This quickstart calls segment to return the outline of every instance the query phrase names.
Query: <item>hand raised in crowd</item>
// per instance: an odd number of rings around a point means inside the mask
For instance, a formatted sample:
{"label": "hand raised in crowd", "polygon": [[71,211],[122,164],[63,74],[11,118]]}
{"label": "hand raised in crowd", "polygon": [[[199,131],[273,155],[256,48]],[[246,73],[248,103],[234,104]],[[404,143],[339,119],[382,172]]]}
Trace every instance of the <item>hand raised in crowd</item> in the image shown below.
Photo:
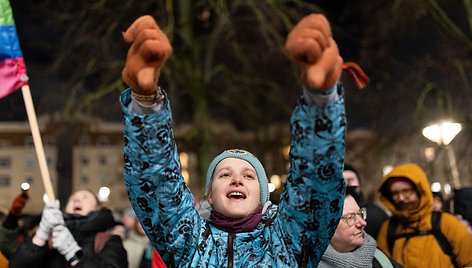
{"label": "hand raised in crowd", "polygon": [[53,228],[52,235],[52,244],[53,248],[57,249],[59,253],[64,256],[66,260],[70,262],[76,255],[77,252],[81,250],[81,247],[79,246],[71,233],[68,228],[63,225],[57,225]]}
{"label": "hand raised in crowd", "polygon": [[339,54],[337,45],[332,36],[331,29],[328,21],[325,16],[318,14],[312,14],[303,18],[293,29],[288,36],[285,46],[288,56],[294,60],[301,68],[302,79],[304,83],[308,88],[312,89],[325,91],[332,87],[339,79],[341,75],[343,61]]}
{"label": "hand raised in crowd", "polygon": [[10,210],[10,212],[17,217],[20,217],[22,214],[24,208],[25,208],[27,201],[29,198],[28,194],[27,193],[23,193],[19,195],[13,200]]}
{"label": "hand raised in crowd", "polygon": [[161,68],[172,53],[172,47],[166,35],[161,30],[154,19],[150,16],[142,16],[133,22],[133,24],[122,34],[125,41],[131,44],[127,56],[125,67],[122,73],[122,77],[126,84],[136,93],[142,95],[151,95],[155,93],[157,89],[157,82],[159,78]]}
{"label": "hand raised in crowd", "polygon": [[46,203],[42,213],[40,224],[35,236],[44,241],[47,241],[51,233],[54,226],[59,225],[64,225],[63,215],[59,208],[60,204],[58,200],[53,201],[55,202],[48,202]]}

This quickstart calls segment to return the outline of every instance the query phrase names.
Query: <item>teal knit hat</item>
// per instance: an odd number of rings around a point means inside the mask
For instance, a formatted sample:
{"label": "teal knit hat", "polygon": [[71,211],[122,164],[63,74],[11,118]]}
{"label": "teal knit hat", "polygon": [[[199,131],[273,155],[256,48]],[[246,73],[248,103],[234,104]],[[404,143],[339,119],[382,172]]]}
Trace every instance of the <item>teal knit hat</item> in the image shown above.
{"label": "teal knit hat", "polygon": [[268,181],[265,171],[261,163],[254,155],[247,151],[239,149],[233,149],[229,150],[225,150],[214,158],[210,164],[207,172],[206,183],[206,193],[208,196],[208,193],[211,188],[213,174],[218,163],[227,158],[235,158],[244,160],[251,164],[255,170],[257,175],[260,186],[261,192],[261,204],[263,205],[269,200]]}

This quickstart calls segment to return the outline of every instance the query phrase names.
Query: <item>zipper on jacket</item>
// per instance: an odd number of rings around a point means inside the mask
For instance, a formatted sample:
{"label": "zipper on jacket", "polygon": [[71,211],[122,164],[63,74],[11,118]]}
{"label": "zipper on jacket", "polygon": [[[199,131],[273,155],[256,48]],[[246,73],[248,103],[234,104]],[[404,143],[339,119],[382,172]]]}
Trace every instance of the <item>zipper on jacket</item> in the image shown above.
{"label": "zipper on jacket", "polygon": [[234,233],[228,233],[228,244],[227,248],[228,264],[228,268],[232,268],[233,267],[234,257],[234,253],[233,242],[235,235]]}

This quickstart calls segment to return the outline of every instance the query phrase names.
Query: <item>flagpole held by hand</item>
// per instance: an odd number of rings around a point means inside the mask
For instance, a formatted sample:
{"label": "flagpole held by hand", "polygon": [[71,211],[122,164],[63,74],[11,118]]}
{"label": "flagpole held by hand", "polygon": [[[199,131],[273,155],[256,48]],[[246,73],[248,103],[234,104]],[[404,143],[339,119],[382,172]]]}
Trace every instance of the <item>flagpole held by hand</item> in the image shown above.
{"label": "flagpole held by hand", "polygon": [[32,99],[29,85],[23,85],[21,88],[24,101],[31,130],[36,153],[43,182],[44,188],[50,202],[52,202],[55,200],[55,196],[52,185],[48,169],[44,150],[41,138],[38,124],[34,107]]}

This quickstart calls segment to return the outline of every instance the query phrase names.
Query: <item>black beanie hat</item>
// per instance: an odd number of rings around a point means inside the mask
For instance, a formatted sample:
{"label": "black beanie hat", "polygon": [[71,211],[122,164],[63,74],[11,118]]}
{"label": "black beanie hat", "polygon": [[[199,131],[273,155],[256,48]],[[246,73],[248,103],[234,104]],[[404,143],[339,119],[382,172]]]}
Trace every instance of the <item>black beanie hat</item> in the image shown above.
{"label": "black beanie hat", "polygon": [[361,184],[361,179],[359,173],[357,171],[352,165],[348,164],[345,163],[344,166],[344,171],[351,171],[355,173],[358,179],[360,186]]}

